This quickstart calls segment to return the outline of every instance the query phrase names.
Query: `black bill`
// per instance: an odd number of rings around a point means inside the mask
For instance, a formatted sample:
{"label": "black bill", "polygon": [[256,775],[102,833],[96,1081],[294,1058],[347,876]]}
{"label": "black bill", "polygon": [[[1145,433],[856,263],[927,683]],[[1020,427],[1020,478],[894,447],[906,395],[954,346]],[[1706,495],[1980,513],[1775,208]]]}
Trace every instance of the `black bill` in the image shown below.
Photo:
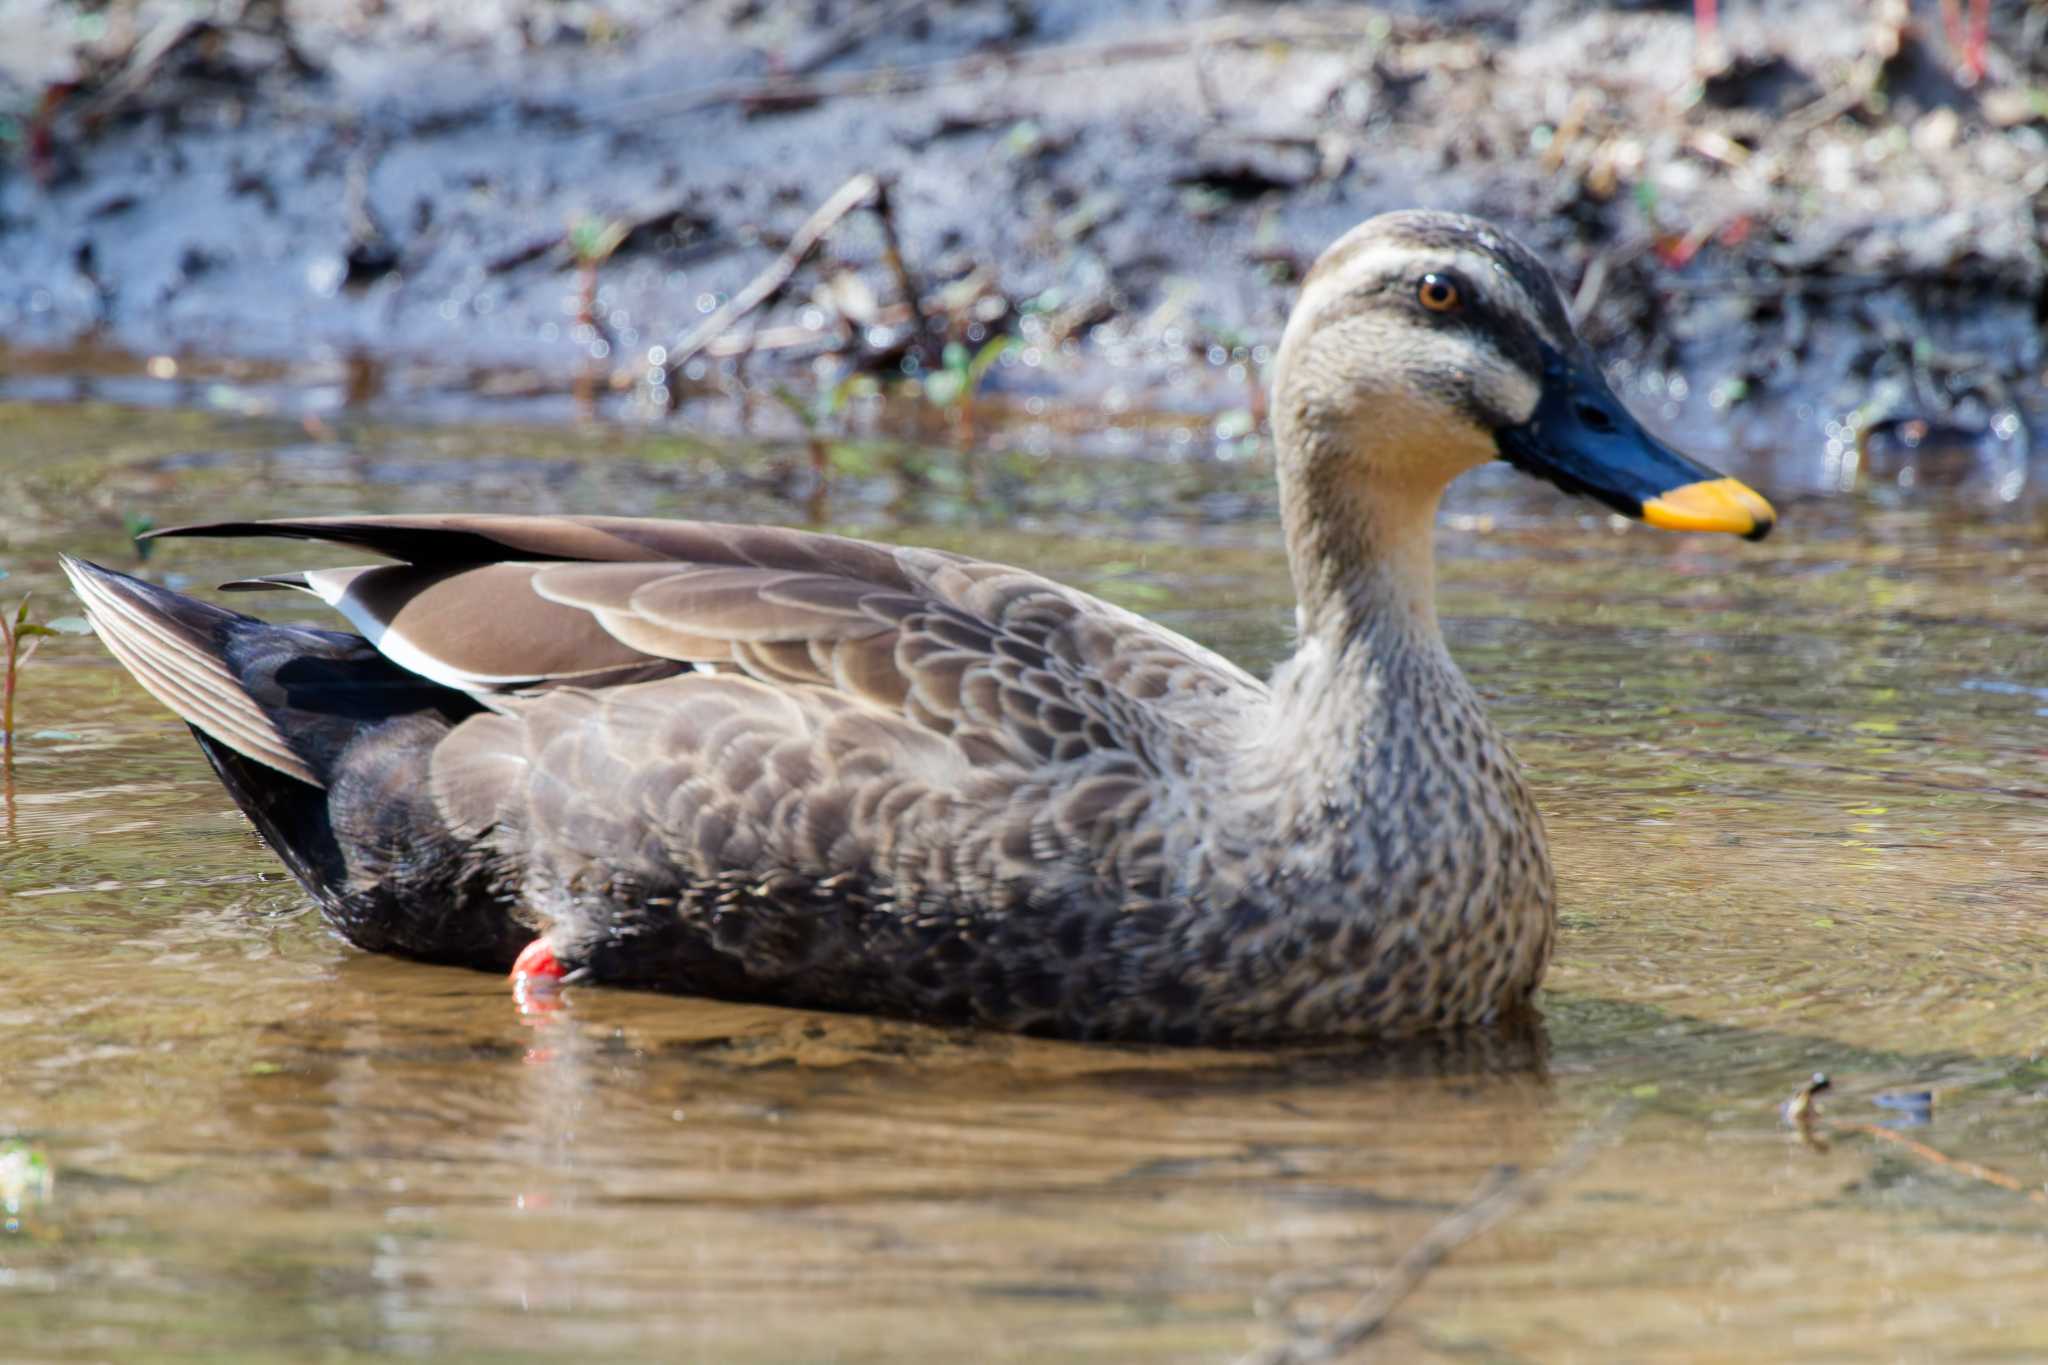
{"label": "black bill", "polygon": [[1499,452],[1512,466],[1657,527],[1673,530],[1729,532],[1753,540],[1763,538],[1776,522],[1771,504],[1749,487],[1677,452],[1648,433],[1612,391],[1589,356],[1568,357],[1553,350],[1548,354],[1540,403],[1527,421],[1495,431]]}

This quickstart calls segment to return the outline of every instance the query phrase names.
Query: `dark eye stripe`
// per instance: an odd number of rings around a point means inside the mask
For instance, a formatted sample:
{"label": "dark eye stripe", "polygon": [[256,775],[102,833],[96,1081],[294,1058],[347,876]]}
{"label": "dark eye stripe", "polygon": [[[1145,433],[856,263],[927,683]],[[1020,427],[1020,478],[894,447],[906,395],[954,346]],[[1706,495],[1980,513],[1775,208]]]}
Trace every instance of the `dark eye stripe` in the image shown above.
{"label": "dark eye stripe", "polygon": [[1534,376],[1542,375],[1546,342],[1547,312],[1527,296],[1527,283],[1510,271],[1505,279],[1498,272],[1488,271],[1489,290],[1476,287],[1468,273],[1446,262],[1431,263],[1429,253],[1417,252],[1418,259],[1394,265],[1331,301],[1320,314],[1318,326],[1338,317],[1394,307],[1416,317],[1419,281],[1426,276],[1439,275],[1459,288],[1459,306],[1449,311],[1426,313],[1432,325],[1464,333],[1473,345],[1492,349],[1506,361]]}

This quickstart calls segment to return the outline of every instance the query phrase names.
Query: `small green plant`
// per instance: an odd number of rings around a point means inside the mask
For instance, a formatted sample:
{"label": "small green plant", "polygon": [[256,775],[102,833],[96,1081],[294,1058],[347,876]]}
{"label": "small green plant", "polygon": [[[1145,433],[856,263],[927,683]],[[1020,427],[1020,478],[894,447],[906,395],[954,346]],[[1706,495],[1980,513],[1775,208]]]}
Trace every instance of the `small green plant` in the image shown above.
{"label": "small green plant", "polygon": [[631,233],[631,225],[624,222],[580,215],[570,223],[564,239],[573,263],[580,267],[594,268],[608,260]]}
{"label": "small green plant", "polygon": [[785,384],[774,385],[773,396],[799,421],[808,435],[819,435],[854,396],[874,390],[874,382],[870,376],[850,374],[835,383],[826,383],[821,379],[813,394],[807,397]]}
{"label": "small green plant", "polygon": [[129,537],[139,563],[147,561],[153,551],[155,542],[144,538],[157,527],[154,518],[147,513],[130,510],[122,514],[123,527]]}
{"label": "small green plant", "polygon": [[610,351],[609,329],[605,325],[597,302],[599,270],[632,233],[631,225],[624,222],[580,215],[569,223],[563,239],[564,245],[579,274],[577,325],[590,328],[593,346],[597,338],[605,339],[605,347],[594,352],[601,357]]}
{"label": "small green plant", "polygon": [[[63,617],[43,624],[29,620],[30,596],[24,595],[11,617],[0,611],[0,650],[5,654],[4,677],[0,677],[0,755],[11,763],[15,730],[15,710],[18,676],[39,647],[43,637],[89,633],[90,627],[82,617]],[[5,570],[0,570],[0,579],[7,576]]]}
{"label": "small green plant", "polygon": [[1009,334],[998,334],[990,338],[971,353],[966,345],[957,341],[950,342],[944,347],[941,366],[924,377],[925,398],[934,405],[954,412],[961,444],[972,441],[974,399],[988,372],[1014,342]]}

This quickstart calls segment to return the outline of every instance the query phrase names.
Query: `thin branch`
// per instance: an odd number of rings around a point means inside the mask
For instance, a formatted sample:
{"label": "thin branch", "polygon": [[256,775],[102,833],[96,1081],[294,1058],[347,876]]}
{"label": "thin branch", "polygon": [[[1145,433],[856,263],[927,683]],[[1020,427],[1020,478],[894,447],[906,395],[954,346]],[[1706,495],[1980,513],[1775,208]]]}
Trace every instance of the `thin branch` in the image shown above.
{"label": "thin branch", "polygon": [[874,175],[863,172],[850,178],[812,213],[791,239],[785,250],[745,287],[679,342],[662,367],[670,386],[685,366],[721,335],[760,306],[777,296],[836,224],[855,209],[872,202],[881,190]]}
{"label": "thin branch", "polygon": [[927,322],[916,283],[909,270],[902,252],[893,212],[891,181],[885,179],[879,182],[873,200],[873,210],[879,222],[883,239],[885,261],[893,276],[902,300],[909,310],[912,327],[911,348],[922,357],[930,339]]}
{"label": "thin branch", "polygon": [[[1179,57],[1201,48],[1260,48],[1275,44],[1353,43],[1374,35],[1374,25],[1385,21],[1376,14],[1355,21],[1311,10],[1292,10],[1274,22],[1252,23],[1233,17],[1184,30],[1119,40],[1058,45],[1018,52],[982,53],[917,65],[875,68],[819,76],[779,77],[722,82],[694,91],[629,97],[594,112],[602,116],[641,110],[664,117],[726,106],[777,108],[812,103],[835,97],[898,94],[975,81],[996,73],[1017,76],[1097,75],[1107,65]],[[1417,35],[1438,31],[1426,21],[1413,25]]]}
{"label": "thin branch", "polygon": [[1601,251],[1591,260],[1569,305],[1569,312],[1574,326],[1583,327],[1599,300],[1610,273],[1623,258],[1635,256],[1648,247],[1646,242],[1632,242],[1624,246],[1617,246]]}

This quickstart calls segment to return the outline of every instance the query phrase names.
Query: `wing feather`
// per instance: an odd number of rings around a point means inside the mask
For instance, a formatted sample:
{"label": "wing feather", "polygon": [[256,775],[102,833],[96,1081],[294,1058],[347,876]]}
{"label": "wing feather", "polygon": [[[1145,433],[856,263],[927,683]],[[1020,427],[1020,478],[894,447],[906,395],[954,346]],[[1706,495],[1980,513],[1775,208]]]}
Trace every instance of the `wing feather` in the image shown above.
{"label": "wing feather", "polygon": [[[485,515],[320,518],[177,528],[160,534],[282,535],[363,547],[401,560],[396,565],[313,571],[283,584],[304,587],[334,604],[395,663],[482,697],[499,710],[512,708],[511,694],[555,688],[602,688],[706,669],[736,673],[772,694],[780,688],[836,698],[945,740],[959,760],[976,769],[1003,762],[1030,772],[1108,752],[1167,775],[1191,755],[1230,743],[1233,717],[1254,712],[1266,691],[1256,679],[1178,634],[1027,571],[943,553],[778,528],[604,517],[518,517]],[[719,744],[710,715],[637,721],[649,742],[691,746]],[[712,712],[753,695],[734,723],[751,735],[813,722],[788,713],[778,721],[759,695],[709,688],[723,699]],[[659,689],[666,707],[707,688]],[[1104,796],[1081,804],[1084,810],[1122,809]]]}

